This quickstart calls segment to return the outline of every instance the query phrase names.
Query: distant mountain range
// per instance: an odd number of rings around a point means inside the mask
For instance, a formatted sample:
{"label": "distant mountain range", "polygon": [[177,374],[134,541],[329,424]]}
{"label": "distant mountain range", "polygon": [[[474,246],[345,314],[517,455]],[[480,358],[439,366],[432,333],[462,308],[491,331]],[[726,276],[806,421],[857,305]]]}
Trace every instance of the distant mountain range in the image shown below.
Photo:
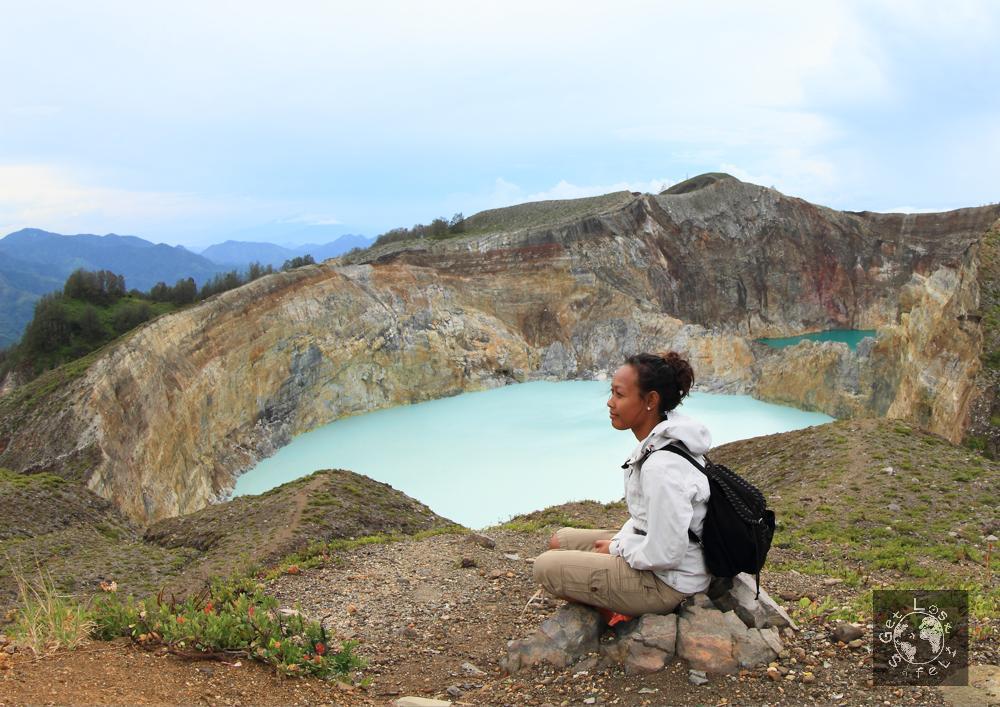
{"label": "distant mountain range", "polygon": [[356,247],[367,248],[373,241],[363,236],[351,234],[346,234],[329,243],[323,244],[308,244],[293,248],[289,248],[269,243],[232,240],[206,248],[200,255],[213,262],[224,265],[246,267],[252,262],[279,267],[287,260],[300,256],[310,255],[318,262],[340,255]]}
{"label": "distant mountain range", "polygon": [[89,270],[108,269],[125,276],[127,287],[147,290],[161,280],[171,284],[181,277],[192,277],[200,284],[221,270],[218,264],[183,247],[158,244],[133,236],[79,234],[70,236],[34,229],[25,229],[8,235],[0,240],[0,256],[14,258],[40,267],[45,274],[63,281],[74,270],[81,267]]}
{"label": "distant mountain range", "polygon": [[23,229],[0,239],[0,348],[17,342],[32,317],[35,303],[44,294],[61,289],[68,275],[78,268],[93,270],[106,269],[125,276],[127,287],[147,291],[159,281],[173,285],[179,279],[193,277],[199,286],[218,273],[234,269],[244,269],[254,261],[279,267],[288,259],[309,254],[318,262],[343,253],[355,247],[367,247],[372,241],[361,236],[343,235],[331,243],[288,248],[267,243],[231,241],[211,246],[199,255],[183,247],[158,244],[133,236],[79,234],[64,235],[37,229]]}

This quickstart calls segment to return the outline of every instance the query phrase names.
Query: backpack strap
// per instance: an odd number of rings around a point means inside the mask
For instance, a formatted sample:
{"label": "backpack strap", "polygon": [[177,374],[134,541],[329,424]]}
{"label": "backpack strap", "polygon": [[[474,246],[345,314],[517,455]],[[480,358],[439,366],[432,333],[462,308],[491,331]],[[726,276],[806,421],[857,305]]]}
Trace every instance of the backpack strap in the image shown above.
{"label": "backpack strap", "polygon": [[[711,479],[711,475],[707,473],[706,468],[700,464],[686,451],[677,446],[670,444],[656,451],[669,451],[678,454],[686,459],[707,477]],[[755,562],[759,565],[759,547],[757,533],[753,534],[755,554]],[[755,576],[756,586],[756,590],[755,599],[759,598],[760,586],[760,574],[758,570]],[[701,542],[689,527],[688,532],[691,539],[701,545]],[[738,508],[740,504],[733,504]]]}
{"label": "backpack strap", "polygon": [[[639,470],[649,456],[658,451],[671,451],[682,456],[686,459],[703,473],[705,473],[705,468],[701,465],[687,452],[672,444],[656,449],[651,448],[646,450],[640,458],[635,462]],[[688,527],[688,539],[698,545],[702,545],[702,540]],[[631,463],[627,460],[622,466],[623,469],[627,469]],[[682,444],[678,440],[678,444]]]}
{"label": "backpack strap", "polygon": [[[658,451],[670,451],[680,455],[685,458],[700,471],[707,474],[704,466],[697,462],[694,457],[679,446],[684,444],[678,440],[676,444],[672,443],[660,448],[650,448],[645,451],[640,458],[636,460],[635,465],[640,468],[649,456]],[[621,466],[623,470],[628,468],[633,462],[627,459]]]}
{"label": "backpack strap", "polygon": [[[655,451],[669,451],[677,454],[683,457],[704,474],[706,469],[693,458],[688,452],[673,444],[669,444]],[[688,536],[691,541],[702,546],[702,539],[688,527]],[[677,444],[683,444],[679,442]]]}
{"label": "backpack strap", "polygon": [[655,451],[670,451],[683,457],[704,474],[707,475],[705,467],[701,464],[689,453],[680,447],[673,444],[669,444]]}
{"label": "backpack strap", "polygon": [[[657,451],[661,451],[661,449],[654,449],[650,447],[641,456],[641,457],[634,462],[637,468],[641,470],[643,464],[649,456]],[[620,467],[624,470],[628,469],[633,463],[631,459],[627,459]]]}

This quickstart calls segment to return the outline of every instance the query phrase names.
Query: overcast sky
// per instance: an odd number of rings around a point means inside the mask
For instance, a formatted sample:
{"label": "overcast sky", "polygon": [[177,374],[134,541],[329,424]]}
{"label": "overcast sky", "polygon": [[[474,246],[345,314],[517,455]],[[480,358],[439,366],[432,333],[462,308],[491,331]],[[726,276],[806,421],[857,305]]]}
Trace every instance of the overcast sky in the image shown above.
{"label": "overcast sky", "polygon": [[825,205],[852,210],[942,210],[1000,201],[1000,2],[680,2],[516,2],[346,2],[322,1],[19,2],[0,0],[0,235],[28,225],[66,233],[127,233],[162,242],[201,246],[243,233],[282,233],[310,223],[373,236],[391,227],[531,200],[582,196],[623,189],[650,191],[705,171],[721,171]]}

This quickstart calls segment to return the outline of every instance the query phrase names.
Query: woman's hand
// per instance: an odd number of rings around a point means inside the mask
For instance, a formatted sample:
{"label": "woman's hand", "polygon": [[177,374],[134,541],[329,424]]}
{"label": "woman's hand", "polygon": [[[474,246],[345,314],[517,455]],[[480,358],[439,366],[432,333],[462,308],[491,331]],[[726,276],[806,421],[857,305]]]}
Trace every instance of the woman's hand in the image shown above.
{"label": "woman's hand", "polygon": [[594,552],[606,554],[610,554],[609,547],[611,540],[597,540],[594,544]]}

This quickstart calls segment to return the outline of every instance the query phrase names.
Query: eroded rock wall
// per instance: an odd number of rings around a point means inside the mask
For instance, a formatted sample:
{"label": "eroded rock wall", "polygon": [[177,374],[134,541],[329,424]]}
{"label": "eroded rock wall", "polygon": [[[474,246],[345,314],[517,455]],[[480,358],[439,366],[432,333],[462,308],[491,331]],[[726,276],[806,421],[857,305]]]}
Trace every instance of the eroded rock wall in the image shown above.
{"label": "eroded rock wall", "polygon": [[775,354],[761,356],[760,371],[756,381],[755,394],[763,399],[816,409],[838,417],[870,415],[907,419],[958,444],[963,439],[974,403],[983,394],[980,374],[985,335],[979,303],[978,244],[971,245],[960,261],[950,261],[924,273],[915,270],[899,292],[896,321],[879,326],[877,340],[867,340],[853,353],[844,344],[804,342]]}
{"label": "eroded rock wall", "polygon": [[[0,425],[0,466],[82,475],[89,487],[141,522],[197,510],[230,489],[236,474],[302,432],[345,415],[524,380],[600,377],[635,351],[677,349],[691,356],[700,389],[757,396],[842,416],[887,415],[909,418],[954,440],[960,437],[982,348],[980,323],[972,313],[977,305],[977,239],[1000,214],[1000,207],[915,216],[839,213],[731,179],[694,192],[633,198],[606,210],[546,227],[372,249],[350,263],[333,261],[267,277],[140,328],[102,353],[81,378],[44,396],[45,405],[25,403],[15,424]],[[879,336],[852,353],[842,344],[806,344],[777,352],[752,343],[751,338],[837,327],[878,328]]]}
{"label": "eroded rock wall", "polygon": [[184,311],[152,322],[102,356],[72,387],[59,411],[40,411],[3,449],[0,465],[64,471],[62,462],[84,448],[95,452],[96,463],[86,474],[88,486],[138,520],[148,521],[199,509],[230,487],[235,473],[289,440],[291,436],[338,417],[374,409],[508,383],[537,368],[537,354],[501,322],[481,312],[465,309],[431,274],[412,267],[374,269],[367,265],[342,268],[321,265],[265,278]]}

